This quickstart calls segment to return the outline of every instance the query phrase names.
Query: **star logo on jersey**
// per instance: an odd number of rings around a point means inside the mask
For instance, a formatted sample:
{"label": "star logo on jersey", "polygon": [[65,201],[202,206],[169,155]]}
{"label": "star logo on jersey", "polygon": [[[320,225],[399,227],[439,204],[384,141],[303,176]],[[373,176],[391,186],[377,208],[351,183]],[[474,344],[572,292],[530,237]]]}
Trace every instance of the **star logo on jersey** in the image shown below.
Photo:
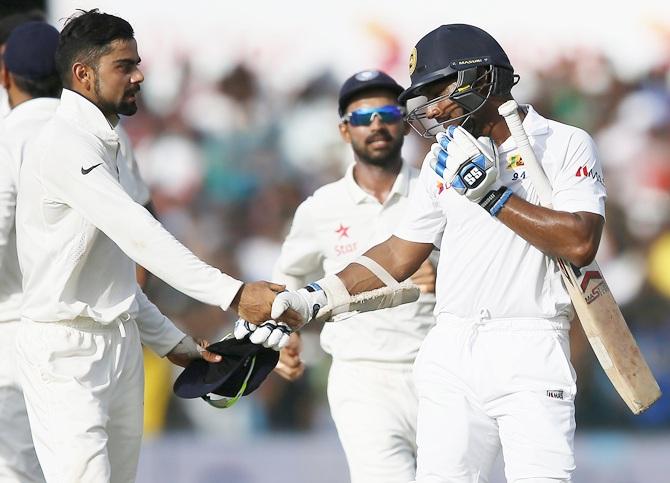
{"label": "star logo on jersey", "polygon": [[439,195],[444,191],[445,187],[443,182],[439,181],[436,184],[437,190],[437,194]]}
{"label": "star logo on jersey", "polygon": [[339,226],[335,231],[339,236],[340,239],[345,238],[349,238],[348,229],[349,231],[350,227],[345,227],[341,222]]}

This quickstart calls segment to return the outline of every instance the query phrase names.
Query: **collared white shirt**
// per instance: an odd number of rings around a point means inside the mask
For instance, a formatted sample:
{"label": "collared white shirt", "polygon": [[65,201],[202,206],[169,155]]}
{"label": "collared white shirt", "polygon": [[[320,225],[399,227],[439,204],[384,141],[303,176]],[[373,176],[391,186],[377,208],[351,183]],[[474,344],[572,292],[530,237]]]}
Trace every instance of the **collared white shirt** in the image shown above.
{"label": "collared white shirt", "polygon": [[127,314],[138,319],[163,317],[141,292],[135,280],[135,261],[180,291],[200,301],[227,309],[241,286],[240,282],[205,264],[171,236],[142,206],[133,201],[126,191],[127,163],[119,157],[119,137],[97,107],[75,92],[64,90],[55,116],[50,120],[27,152],[21,169],[17,205],[17,231],[19,259],[23,273],[23,290],[22,317],[37,321],[70,320],[79,316],[90,317],[101,323],[109,323]]}
{"label": "collared white shirt", "polygon": [[27,143],[35,134],[53,115],[59,103],[57,98],[39,98],[26,101],[15,107],[3,120],[0,129],[0,322],[15,321],[20,318],[21,292],[21,274],[19,266],[16,245],[15,212],[19,167]]}
{"label": "collared white shirt", "polygon": [[[323,274],[336,273],[373,246],[388,239],[409,206],[408,199],[410,192],[422,189],[419,183],[418,170],[404,164],[385,203],[381,203],[373,196],[365,192],[354,180],[352,163],[342,179],[322,187],[300,205],[296,211],[290,232],[283,245],[275,270],[275,279],[294,289]],[[334,323],[327,323],[322,331],[321,340],[324,350],[339,360],[412,363],[421,342],[434,323],[433,311],[435,299],[434,294],[423,294],[418,302],[389,309],[365,313]]]}
{"label": "collared white shirt", "polygon": [[[407,217],[395,233],[398,237],[411,241],[436,243],[442,248],[438,267],[436,313],[439,321],[442,315],[473,319],[482,316],[494,318],[537,318],[572,317],[572,304],[562,284],[559,269],[551,259],[481,208],[445,185],[443,181],[425,161],[420,176],[424,189],[413,192]],[[591,137],[583,130],[543,118],[529,106],[523,124],[535,153],[553,188],[552,205],[555,210],[571,212],[583,211],[604,215],[606,193],[602,169]],[[516,195],[534,204],[539,204],[539,198],[529,180],[513,139],[509,137],[499,148],[499,170],[502,184],[511,188]]]}

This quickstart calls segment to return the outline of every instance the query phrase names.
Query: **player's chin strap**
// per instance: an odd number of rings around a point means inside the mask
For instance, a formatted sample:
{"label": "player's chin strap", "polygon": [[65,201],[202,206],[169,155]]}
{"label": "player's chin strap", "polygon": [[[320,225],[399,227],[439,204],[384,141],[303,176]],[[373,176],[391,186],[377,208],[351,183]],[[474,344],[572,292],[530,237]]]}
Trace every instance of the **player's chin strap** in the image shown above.
{"label": "player's chin strap", "polygon": [[319,309],[314,319],[318,321],[339,321],[350,317],[358,313],[387,308],[416,301],[421,293],[419,287],[409,280],[398,283],[380,264],[366,256],[361,256],[352,262],[364,266],[387,286],[354,295],[350,295],[341,279],[335,275],[329,275],[315,283],[327,294],[327,304]]}

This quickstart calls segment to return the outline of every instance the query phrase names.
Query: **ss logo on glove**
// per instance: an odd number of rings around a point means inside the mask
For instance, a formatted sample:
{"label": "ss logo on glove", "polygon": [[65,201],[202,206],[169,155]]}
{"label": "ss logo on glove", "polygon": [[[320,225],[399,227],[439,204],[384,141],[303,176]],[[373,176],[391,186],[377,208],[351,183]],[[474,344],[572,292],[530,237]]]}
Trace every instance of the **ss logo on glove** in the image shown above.
{"label": "ss logo on glove", "polygon": [[478,186],[483,180],[484,173],[475,165],[467,165],[461,172],[461,177],[465,183],[468,189],[472,189]]}

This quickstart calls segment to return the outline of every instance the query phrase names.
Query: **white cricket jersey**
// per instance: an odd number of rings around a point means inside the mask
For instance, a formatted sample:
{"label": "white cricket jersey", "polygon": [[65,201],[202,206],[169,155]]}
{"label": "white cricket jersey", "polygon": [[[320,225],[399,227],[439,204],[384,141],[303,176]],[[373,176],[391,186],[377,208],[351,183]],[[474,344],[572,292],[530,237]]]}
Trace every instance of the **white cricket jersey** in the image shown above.
{"label": "white cricket jersey", "polygon": [[[342,179],[322,187],[300,205],[296,211],[290,232],[283,245],[275,271],[275,278],[295,290],[320,273],[330,274],[336,273],[373,246],[388,239],[409,206],[408,197],[411,192],[421,189],[417,170],[404,164],[386,201],[383,205],[374,197],[365,192],[354,180],[352,164]],[[409,363],[413,362],[421,342],[435,321],[432,313],[435,301],[435,294],[422,294],[418,302],[393,308],[359,314],[346,320],[326,324],[320,337],[323,349],[337,359]]]}
{"label": "white cricket jersey", "polygon": [[18,105],[3,120],[0,129],[0,316],[0,322],[17,321],[20,317],[21,293],[21,273],[18,260],[16,244],[15,213],[19,169],[24,150],[29,139],[33,138],[35,134],[53,115],[59,103],[59,98],[39,98],[26,101]]}
{"label": "white cricket jersey", "polygon": [[119,176],[125,178],[119,182],[135,202],[145,206],[151,201],[150,191],[148,187],[141,177],[130,139],[121,125],[116,125],[115,130],[119,137],[119,158],[124,160],[127,169],[119,170]]}
{"label": "white cricket jersey", "polygon": [[[399,238],[419,242],[435,242],[441,249],[437,279],[437,304],[435,310],[439,320],[453,316],[470,319],[482,316],[493,318],[572,318],[572,306],[561,281],[560,271],[552,260],[480,207],[449,188],[425,161],[420,176],[424,189],[413,191],[407,217],[395,233]],[[523,124],[535,153],[553,188],[552,204],[554,210],[570,212],[584,211],[604,215],[606,194],[602,169],[592,138],[583,130],[543,118],[528,105]],[[539,205],[539,198],[528,178],[514,141],[510,136],[499,148],[499,169],[502,184],[508,186],[517,196]]]}
{"label": "white cricket jersey", "polygon": [[120,156],[119,136],[97,107],[79,94],[65,89],[55,116],[48,122],[26,154],[21,170],[17,206],[18,255],[23,274],[23,290],[22,316],[37,322],[68,320],[84,315],[104,324],[129,315],[141,324],[147,319],[165,318],[146,298],[137,285],[135,277],[135,261],[178,290],[200,301],[227,309],[242,283],[205,264],[177,241],[140,205],[128,195],[128,165]]}

